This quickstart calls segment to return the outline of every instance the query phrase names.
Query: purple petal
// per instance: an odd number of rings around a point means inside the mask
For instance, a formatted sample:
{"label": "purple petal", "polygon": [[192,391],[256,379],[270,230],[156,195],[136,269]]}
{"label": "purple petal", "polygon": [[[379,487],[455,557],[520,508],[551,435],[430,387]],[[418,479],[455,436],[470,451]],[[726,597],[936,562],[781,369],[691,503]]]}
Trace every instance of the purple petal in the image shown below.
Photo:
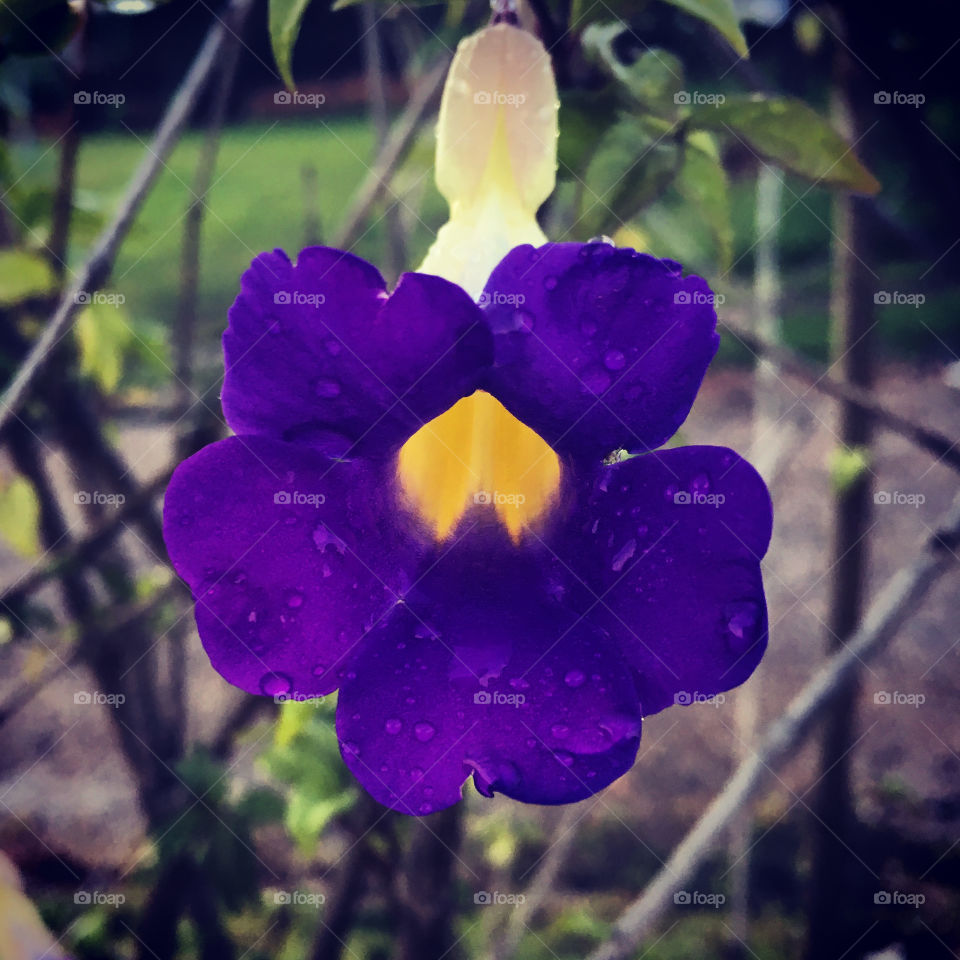
{"label": "purple petal", "polygon": [[333,461],[312,450],[261,437],[234,437],[212,444],[179,465],[168,488],[164,508],[164,536],[173,565],[194,592],[199,633],[213,665],[229,682],[252,693],[303,698],[328,693],[338,685],[337,672],[344,656],[407,587],[408,573],[421,559],[420,543],[396,509],[392,477],[369,464]]}
{"label": "purple petal", "polygon": [[226,367],[222,407],[235,433],[302,442],[336,455],[349,451],[384,456],[397,447],[421,426],[476,389],[481,375],[491,361],[491,338],[478,309],[464,291],[439,277],[406,273],[388,298],[383,278],[372,265],[350,254],[324,247],[303,249],[295,266],[281,250],[258,256],[244,275],[241,292],[230,311],[230,324],[223,337]]}
{"label": "purple petal", "polygon": [[656,448],[672,435],[687,416],[706,369],[717,348],[716,317],[709,288],[699,276],[683,277],[679,265],[601,243],[581,244],[567,243],[517,247],[494,269],[480,302],[495,337],[496,362],[486,386],[512,413],[542,436],[555,450],[597,461],[619,447],[635,453]]}
{"label": "purple petal", "polygon": [[767,643],[767,615],[760,566],[772,533],[772,505],[763,481],[748,463],[726,448],[693,446],[656,452],[601,469],[584,482],[585,490],[572,510],[557,516],[545,537],[557,575],[566,578],[568,603],[587,614],[591,622],[617,637],[624,655],[638,672],[638,683],[645,717],[673,703],[687,703],[734,687],[747,679],[759,663]]}
{"label": "purple petal", "polygon": [[345,762],[375,799],[394,809],[421,816],[459,801],[464,780],[471,773],[479,790],[488,795],[498,792],[525,802],[547,804],[575,802],[598,791],[631,768],[640,737],[640,706],[630,667],[602,631],[584,622],[576,622],[548,596],[539,568],[508,545],[493,545],[488,534],[472,535],[441,557],[390,620],[370,633],[353,658],[339,694],[337,725]]}

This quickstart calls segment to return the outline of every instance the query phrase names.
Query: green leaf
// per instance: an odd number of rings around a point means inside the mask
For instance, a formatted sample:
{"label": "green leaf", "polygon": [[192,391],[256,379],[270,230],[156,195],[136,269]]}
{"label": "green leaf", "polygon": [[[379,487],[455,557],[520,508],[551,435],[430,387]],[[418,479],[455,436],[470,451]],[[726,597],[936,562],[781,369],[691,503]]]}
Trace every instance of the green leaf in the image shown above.
{"label": "green leaf", "polygon": [[740,57],[749,58],[749,51],[733,5],[732,0],[663,0],[687,13],[706,22],[723,35]]}
{"label": "green leaf", "polygon": [[689,121],[693,126],[733,134],[764,159],[813,181],[863,194],[875,194],[880,188],[879,182],[863,165],[846,141],[822,118],[802,101],[792,98],[730,97],[714,105],[699,105],[692,108]]}
{"label": "green leaf", "polygon": [[75,325],[75,334],[79,347],[81,372],[90,377],[107,393],[116,389],[123,371],[125,353],[134,341],[134,334],[118,299],[123,295],[98,293],[91,296],[91,302],[79,313]]}
{"label": "green leaf", "polygon": [[39,513],[39,505],[32,485],[23,477],[17,475],[4,484],[0,479],[0,536],[21,555],[28,557],[36,556],[39,552],[40,547],[38,535]]}
{"label": "green leaf", "polygon": [[23,249],[8,248],[0,250],[0,307],[9,307],[29,298],[42,296],[52,292],[55,286],[55,277],[47,261],[39,255]]}
{"label": "green leaf", "polygon": [[831,457],[830,472],[833,489],[839,493],[843,493],[850,489],[870,468],[871,460],[869,449],[862,447],[842,447],[834,450]]}
{"label": "green leaf", "polygon": [[291,90],[296,89],[292,73],[293,50],[298,37],[302,18],[310,0],[269,0],[269,32],[274,56],[282,78],[287,88]]}
{"label": "green leaf", "polygon": [[733,233],[728,179],[712,136],[704,131],[693,131],[688,138],[683,163],[676,182],[679,193],[696,208],[700,216],[709,227],[717,247],[717,260],[722,270],[728,269],[732,259]]}
{"label": "green leaf", "polygon": [[676,113],[677,96],[684,88],[684,72],[682,62],[672,54],[662,49],[649,49],[631,64],[623,63],[617,55],[614,45],[616,39],[630,29],[621,22],[603,24],[590,24],[583,33],[582,44],[588,56],[593,55],[615,79],[620,82],[633,98],[648,110],[662,116],[673,117]]}
{"label": "green leaf", "polygon": [[612,232],[663,193],[677,174],[678,147],[672,135],[649,125],[636,117],[626,116],[619,121],[605,133],[586,171],[580,218],[576,229],[586,235]]}

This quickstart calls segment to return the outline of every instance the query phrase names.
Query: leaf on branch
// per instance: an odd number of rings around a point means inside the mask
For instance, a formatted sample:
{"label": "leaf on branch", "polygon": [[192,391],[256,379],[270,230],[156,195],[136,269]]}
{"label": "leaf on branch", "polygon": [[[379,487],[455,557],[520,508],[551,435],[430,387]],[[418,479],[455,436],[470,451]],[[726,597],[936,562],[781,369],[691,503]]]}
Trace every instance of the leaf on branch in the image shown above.
{"label": "leaf on branch", "polygon": [[689,14],[702,20],[717,30],[730,44],[739,56],[745,59],[749,57],[749,52],[732,0],[663,0]]}
{"label": "leaf on branch", "polygon": [[38,526],[40,509],[33,487],[26,478],[17,475],[5,482],[0,477],[0,536],[18,553],[26,557],[36,556],[39,552]]}
{"label": "leaf on branch", "polygon": [[871,196],[879,191],[880,184],[869,170],[862,164],[852,148],[829,124],[805,103],[794,98],[728,97],[724,101],[711,105],[696,105],[690,112],[690,123],[695,127],[723,132],[734,136],[762,158],[815,182]]}
{"label": "leaf on branch", "polygon": [[116,389],[123,372],[125,354],[134,341],[134,335],[123,310],[118,303],[111,301],[112,294],[96,294],[104,300],[95,299],[78,314],[74,329],[80,353],[80,368],[82,373],[90,377],[107,393]]}
{"label": "leaf on branch", "polygon": [[670,130],[657,130],[637,117],[628,116],[621,119],[605,133],[587,169],[578,230],[586,234],[611,233],[662,194],[676,176],[679,158],[679,148]]}
{"label": "leaf on branch", "polygon": [[688,136],[683,163],[676,182],[677,189],[686,201],[693,205],[710,230],[717,248],[717,259],[722,270],[728,269],[732,259],[733,235],[728,177],[722,163],[713,136],[703,131],[694,131]]}
{"label": "leaf on branch", "polygon": [[269,0],[269,32],[273,51],[279,72],[287,88],[291,90],[296,89],[292,73],[293,50],[298,37],[302,19],[310,0]]}
{"label": "leaf on branch", "polygon": [[22,249],[9,248],[0,250],[0,307],[10,307],[32,297],[44,296],[54,289],[55,279],[48,262],[38,254]]}

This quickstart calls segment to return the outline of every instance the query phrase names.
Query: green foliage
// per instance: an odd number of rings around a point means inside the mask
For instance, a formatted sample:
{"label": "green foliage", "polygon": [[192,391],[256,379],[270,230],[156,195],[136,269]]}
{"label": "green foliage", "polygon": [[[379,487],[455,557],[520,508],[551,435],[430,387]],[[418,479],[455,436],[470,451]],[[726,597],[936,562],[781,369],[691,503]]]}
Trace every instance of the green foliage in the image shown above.
{"label": "green foliage", "polygon": [[714,130],[733,135],[761,157],[813,181],[863,194],[874,194],[881,188],[873,175],[863,166],[850,146],[826,121],[802,101],[791,97],[727,97],[723,103],[693,106],[690,111],[690,124],[695,127]]}
{"label": "green foliage", "polygon": [[95,299],[83,308],[77,316],[74,329],[79,349],[81,373],[90,377],[107,393],[116,389],[123,371],[124,357],[134,339],[134,333],[121,304],[108,301],[112,295],[107,294],[107,300]]}
{"label": "green foliage", "polygon": [[740,57],[745,58],[749,57],[749,51],[733,5],[732,0],[663,0],[679,9],[706,22],[716,29],[730,44]]}
{"label": "green foliage", "polygon": [[830,471],[832,487],[837,493],[843,493],[850,489],[870,468],[871,458],[869,449],[861,447],[845,447],[834,450],[831,456]]}
{"label": "green foliage", "polygon": [[676,183],[680,195],[696,209],[709,227],[717,249],[719,266],[725,271],[729,268],[732,259],[733,237],[729,183],[716,144],[711,136],[701,131],[694,131],[688,137],[682,165]]}
{"label": "green foliage", "polygon": [[40,509],[32,484],[23,477],[15,475],[6,481],[0,474],[0,537],[21,555],[28,557],[36,556],[40,549],[38,529]]}
{"label": "green foliage", "polygon": [[10,307],[32,297],[39,297],[50,293],[55,288],[55,277],[46,259],[36,253],[19,248],[0,249],[0,307]]}
{"label": "green foliage", "polygon": [[200,750],[186,757],[178,766],[177,773],[191,793],[187,810],[162,832],[158,841],[158,857],[161,864],[181,855],[190,855],[210,878],[222,904],[227,910],[235,912],[259,902],[261,863],[256,853],[252,831],[258,827],[277,820],[282,809],[282,799],[266,787],[253,787],[234,801],[228,795],[228,772],[223,764]]}
{"label": "green foliage", "polygon": [[357,796],[356,788],[341,759],[334,724],[334,709],[331,702],[320,699],[308,701],[288,701],[282,705],[273,744],[259,759],[272,777],[288,785],[285,824],[296,843],[305,851],[312,850],[319,836],[330,820],[350,807]]}
{"label": "green foliage", "polygon": [[269,0],[269,32],[274,56],[281,76],[288,89],[295,89],[295,84],[292,73],[292,64],[293,52],[299,32],[302,19],[310,0]]}

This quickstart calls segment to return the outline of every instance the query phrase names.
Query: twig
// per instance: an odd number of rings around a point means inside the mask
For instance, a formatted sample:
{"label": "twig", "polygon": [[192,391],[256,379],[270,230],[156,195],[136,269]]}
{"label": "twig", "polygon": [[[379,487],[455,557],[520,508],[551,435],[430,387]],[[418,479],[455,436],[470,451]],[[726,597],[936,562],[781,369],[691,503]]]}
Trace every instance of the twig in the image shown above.
{"label": "twig", "polygon": [[406,155],[414,139],[439,97],[450,62],[449,56],[444,56],[421,77],[413,92],[409,102],[401,115],[395,122],[375,164],[359,188],[344,221],[332,241],[332,246],[343,249],[349,248],[355,241],[371,210],[386,190],[395,171]]}
{"label": "twig", "polygon": [[831,375],[787,348],[763,340],[744,328],[724,318],[719,323],[754,353],[772,359],[784,372],[798,376],[817,390],[835,399],[847,402],[855,406],[875,421],[877,425],[902,436],[955,470],[960,471],[960,441],[951,439],[946,435],[918,424],[878,403],[871,391],[849,384]]}
{"label": "twig", "polygon": [[842,649],[834,654],[794,698],[784,713],[768,728],[753,756],[740,764],[724,787],[644,891],[619,917],[609,938],[590,955],[589,960],[628,960],[673,902],[673,894],[692,876],[745,804],[756,794],[766,774],[795,752],[827,705],[841,692],[863,663],[883,649],[942,573],[958,559],[956,550],[960,542],[960,497],[929,540],[920,556],[888,581],[869,610],[861,626]]}
{"label": "twig", "polygon": [[[131,180],[114,218],[101,234],[93,250],[63,295],[54,314],[22,363],[0,400],[0,429],[10,420],[24,399],[29,387],[57,344],[70,327],[81,305],[79,295],[99,290],[110,276],[118,250],[145,198],[176,143],[211,71],[218,61],[221,48],[230,30],[226,22],[219,20],[210,29],[188,72],[164,115],[146,155]],[[226,14],[228,21],[245,12],[253,0],[233,0]]]}

